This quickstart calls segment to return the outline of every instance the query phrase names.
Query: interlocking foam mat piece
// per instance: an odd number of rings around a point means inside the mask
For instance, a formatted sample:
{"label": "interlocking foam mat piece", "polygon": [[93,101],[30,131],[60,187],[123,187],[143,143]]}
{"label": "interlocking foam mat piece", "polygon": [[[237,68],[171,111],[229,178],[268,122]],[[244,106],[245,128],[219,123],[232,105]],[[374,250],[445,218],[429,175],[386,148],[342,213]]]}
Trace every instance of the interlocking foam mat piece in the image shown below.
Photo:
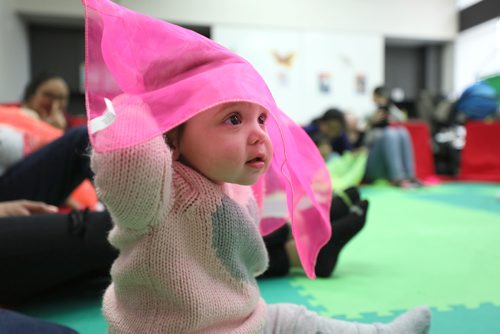
{"label": "interlocking foam mat piece", "polygon": [[[360,234],[350,242],[342,252],[334,276],[329,279],[308,280],[300,270],[296,270],[287,278],[258,280],[263,295],[268,303],[285,302],[298,303],[325,316],[362,322],[388,322],[395,316],[417,305],[431,306],[433,318],[431,334],[483,334],[500,333],[500,184],[460,183],[451,183],[418,189],[405,190],[382,186],[363,186],[362,193],[370,202],[367,224]],[[102,290],[90,287],[72,294],[62,293],[21,307],[20,311],[39,318],[64,324],[84,333],[104,333],[106,326],[100,311],[100,295]]]}

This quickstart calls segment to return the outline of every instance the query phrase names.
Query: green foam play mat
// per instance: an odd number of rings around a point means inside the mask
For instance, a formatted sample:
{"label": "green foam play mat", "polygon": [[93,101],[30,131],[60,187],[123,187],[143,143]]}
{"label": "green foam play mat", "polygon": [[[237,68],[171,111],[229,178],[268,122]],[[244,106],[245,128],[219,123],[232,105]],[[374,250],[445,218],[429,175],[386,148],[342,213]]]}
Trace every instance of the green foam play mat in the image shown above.
{"label": "green foam play mat", "polygon": [[[363,197],[369,199],[370,203],[366,227],[346,247],[341,254],[334,276],[328,279],[308,280],[299,269],[286,278],[258,280],[262,295],[268,303],[285,302],[298,303],[325,316],[362,322],[389,321],[396,315],[419,304],[431,306],[433,319],[431,334],[483,334],[500,333],[500,185],[483,183],[446,183],[434,186],[407,190],[384,186],[365,186],[361,188]],[[42,319],[66,325],[83,334],[105,333],[106,325],[100,310],[101,296],[107,282],[93,282],[66,288],[44,295],[29,303],[18,307],[17,311]]]}

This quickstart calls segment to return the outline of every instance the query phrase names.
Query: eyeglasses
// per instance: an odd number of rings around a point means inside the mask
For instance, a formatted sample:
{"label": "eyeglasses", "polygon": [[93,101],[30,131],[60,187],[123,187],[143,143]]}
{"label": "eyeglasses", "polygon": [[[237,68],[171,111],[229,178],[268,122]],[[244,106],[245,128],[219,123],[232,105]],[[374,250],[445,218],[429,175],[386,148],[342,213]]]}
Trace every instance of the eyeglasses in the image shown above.
{"label": "eyeglasses", "polygon": [[44,91],[40,93],[44,96],[42,97],[53,100],[59,100],[63,102],[67,101],[69,96],[61,94],[57,94],[50,92]]}

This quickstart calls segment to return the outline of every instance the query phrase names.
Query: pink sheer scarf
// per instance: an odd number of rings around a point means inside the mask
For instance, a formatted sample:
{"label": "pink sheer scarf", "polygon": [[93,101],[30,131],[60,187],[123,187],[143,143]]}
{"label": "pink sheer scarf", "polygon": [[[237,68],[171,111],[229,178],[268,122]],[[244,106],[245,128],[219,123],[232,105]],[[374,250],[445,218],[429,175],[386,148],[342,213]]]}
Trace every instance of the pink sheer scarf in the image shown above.
{"label": "pink sheer scarf", "polygon": [[[83,0],[85,11],[86,43],[86,95],[90,139],[94,149],[99,152],[109,151],[142,143],[171,129],[209,108],[225,102],[245,101],[261,105],[270,112],[267,128],[274,147],[273,161],[270,169],[253,188],[262,211],[261,233],[267,234],[290,220],[300,259],[308,277],[315,278],[314,267],[318,252],[331,236],[329,214],[331,195],[330,178],[324,162],[314,144],[303,130],[278,108],[267,86],[261,77],[247,61],[216,43],[191,31],[172,24],[131,11],[107,0]],[[98,131],[107,126],[117,127],[119,131],[112,131],[113,137],[106,136],[107,131]],[[127,117],[119,112],[125,108],[129,114],[140,115],[141,122],[137,117]]]}

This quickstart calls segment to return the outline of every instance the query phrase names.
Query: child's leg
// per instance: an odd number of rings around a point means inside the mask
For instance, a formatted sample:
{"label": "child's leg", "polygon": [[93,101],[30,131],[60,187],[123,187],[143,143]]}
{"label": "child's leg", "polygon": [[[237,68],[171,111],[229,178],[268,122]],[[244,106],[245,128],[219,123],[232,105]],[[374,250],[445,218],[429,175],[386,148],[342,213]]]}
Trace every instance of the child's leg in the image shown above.
{"label": "child's leg", "polygon": [[338,256],[343,248],[363,227],[366,221],[366,216],[368,205],[368,201],[361,201],[359,190],[355,187],[351,187],[340,193],[334,194],[331,205],[330,216],[330,221],[332,228],[332,235],[328,243],[320,251],[316,262],[315,272],[318,277],[330,277],[336,267]]}
{"label": "child's leg", "polygon": [[367,163],[366,163],[364,179],[369,182],[373,182],[379,179],[384,179],[388,177],[387,167],[386,165],[384,147],[384,142],[383,131],[376,129],[379,134],[374,140],[372,144],[369,147]]}
{"label": "child's leg", "polygon": [[270,277],[280,277],[287,276],[290,270],[290,262],[284,243],[281,247],[276,247],[268,249],[269,263],[267,270],[260,276],[261,278]]}
{"label": "child's leg", "polygon": [[413,149],[410,137],[406,129],[404,128],[397,128],[398,135],[400,144],[401,153],[403,161],[403,165],[405,169],[406,174],[410,179],[415,178],[415,165],[413,153]]}
{"label": "child's leg", "polygon": [[384,136],[382,140],[384,155],[385,163],[387,167],[388,171],[388,177],[390,181],[399,181],[407,179],[409,175],[406,175],[405,170],[403,165],[403,161],[401,143],[398,139],[398,129],[387,127],[384,132]]}
{"label": "child's leg", "polygon": [[357,187],[351,187],[341,192],[337,192],[333,194],[332,199],[330,213],[330,221],[333,222],[348,215],[353,204],[357,204],[361,200],[359,191]]}
{"label": "child's leg", "polygon": [[351,212],[342,218],[331,221],[332,230],[332,234],[330,239],[326,245],[319,252],[315,269],[315,272],[318,277],[330,277],[334,270],[340,253],[344,247],[363,227],[366,221],[366,215],[368,208],[368,200],[363,200],[350,207]]}
{"label": "child's leg", "polygon": [[275,231],[268,235],[263,237],[264,242],[269,256],[269,265],[266,271],[259,277],[278,277],[285,276],[288,274],[290,267],[290,261],[285,246],[289,238],[290,231],[290,227],[286,224],[281,227]]}
{"label": "child's leg", "polygon": [[429,309],[425,307],[419,307],[411,310],[401,315],[390,323],[386,324],[378,323],[366,324],[353,322],[343,321],[322,317],[313,312],[309,311],[302,306],[291,304],[271,304],[268,308],[268,318],[264,333],[268,334],[317,333],[326,334],[330,333],[335,334],[427,334],[430,326],[431,315]]}

